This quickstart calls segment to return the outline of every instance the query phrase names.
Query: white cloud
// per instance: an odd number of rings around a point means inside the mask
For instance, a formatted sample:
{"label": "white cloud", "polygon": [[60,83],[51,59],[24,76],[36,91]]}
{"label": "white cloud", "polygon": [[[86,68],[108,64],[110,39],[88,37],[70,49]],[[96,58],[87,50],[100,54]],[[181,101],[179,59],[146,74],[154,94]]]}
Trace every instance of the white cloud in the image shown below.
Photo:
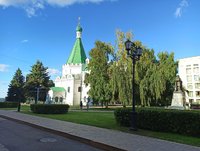
{"label": "white cloud", "polygon": [[20,42],[22,43],[27,43],[28,41],[29,40],[25,39]]}
{"label": "white cloud", "polygon": [[47,4],[48,3],[51,5],[55,5],[63,7],[63,6],[67,6],[77,3],[87,3],[85,2],[98,3],[106,0],[47,0]]}
{"label": "white cloud", "polygon": [[50,76],[55,76],[61,73],[60,72],[60,71],[56,69],[50,68],[48,68],[47,71],[48,72]]}
{"label": "white cloud", "polygon": [[117,1],[115,0],[0,0],[0,6],[2,6],[4,8],[11,6],[24,9],[26,12],[28,17],[37,16],[37,11],[41,10],[45,8],[45,5],[47,5],[63,7],[71,5],[78,3],[99,3],[105,1]]}
{"label": "white cloud", "polygon": [[7,72],[8,70],[9,65],[4,64],[0,64],[0,72]]}
{"label": "white cloud", "polygon": [[181,0],[181,3],[180,1],[178,8],[177,6],[176,10],[174,14],[176,18],[181,17],[183,12],[183,8],[184,9],[189,6],[188,1],[186,0]]}
{"label": "white cloud", "polygon": [[0,5],[5,6],[3,7],[14,6],[18,6],[24,4],[30,3],[30,1],[28,0],[0,0]]}

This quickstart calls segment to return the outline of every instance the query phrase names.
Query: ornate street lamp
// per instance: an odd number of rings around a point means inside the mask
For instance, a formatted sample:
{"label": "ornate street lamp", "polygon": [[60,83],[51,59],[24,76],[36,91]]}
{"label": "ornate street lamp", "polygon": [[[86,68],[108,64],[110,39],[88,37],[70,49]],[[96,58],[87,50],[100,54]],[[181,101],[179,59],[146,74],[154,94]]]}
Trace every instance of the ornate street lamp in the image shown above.
{"label": "ornate street lamp", "polygon": [[140,60],[139,59],[142,54],[142,50],[141,48],[136,46],[134,43],[129,40],[128,39],[125,43],[125,49],[126,47],[128,58],[129,56],[132,60],[132,68],[133,72],[132,77],[132,105],[131,120],[131,125],[130,130],[137,130],[136,122],[137,114],[135,110],[135,97],[134,92],[135,94],[134,86],[134,82],[135,78],[134,80],[135,64],[136,60]]}

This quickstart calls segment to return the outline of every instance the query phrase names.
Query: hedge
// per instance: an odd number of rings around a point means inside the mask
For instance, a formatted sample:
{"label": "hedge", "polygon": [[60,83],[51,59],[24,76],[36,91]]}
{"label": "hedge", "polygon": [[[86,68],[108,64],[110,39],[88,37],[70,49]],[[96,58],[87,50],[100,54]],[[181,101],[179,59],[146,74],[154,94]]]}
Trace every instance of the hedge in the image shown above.
{"label": "hedge", "polygon": [[0,102],[0,108],[16,108],[18,106],[18,102]]}
{"label": "hedge", "polygon": [[68,112],[69,106],[68,104],[31,104],[30,106],[31,110],[33,113],[44,114],[63,114]]}
{"label": "hedge", "polygon": [[[169,132],[187,135],[195,136],[200,137],[200,112],[195,111],[181,110],[158,109],[147,108],[139,108],[135,111],[137,111],[137,127],[143,129],[165,132]],[[130,126],[130,117],[131,109],[129,108],[119,108],[121,109],[116,109],[114,113],[117,123],[118,123],[122,126]]]}

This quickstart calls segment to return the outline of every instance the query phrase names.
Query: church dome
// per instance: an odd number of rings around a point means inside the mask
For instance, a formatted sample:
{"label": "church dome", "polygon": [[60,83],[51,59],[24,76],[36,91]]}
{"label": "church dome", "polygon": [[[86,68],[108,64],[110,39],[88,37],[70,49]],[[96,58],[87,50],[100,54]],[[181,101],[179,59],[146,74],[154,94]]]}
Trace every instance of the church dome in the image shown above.
{"label": "church dome", "polygon": [[82,32],[82,27],[79,25],[81,24],[79,24],[76,29],[77,32]]}

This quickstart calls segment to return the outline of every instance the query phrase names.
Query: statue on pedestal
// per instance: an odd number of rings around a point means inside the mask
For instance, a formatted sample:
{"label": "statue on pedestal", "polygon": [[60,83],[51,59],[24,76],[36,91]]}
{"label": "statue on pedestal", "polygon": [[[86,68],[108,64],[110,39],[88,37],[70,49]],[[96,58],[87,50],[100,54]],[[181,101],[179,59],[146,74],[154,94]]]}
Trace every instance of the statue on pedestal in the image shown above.
{"label": "statue on pedestal", "polygon": [[175,85],[175,89],[173,93],[173,97],[172,101],[171,106],[170,108],[179,109],[184,109],[185,107],[185,95],[183,90],[181,78],[180,79],[179,75],[176,76]]}

